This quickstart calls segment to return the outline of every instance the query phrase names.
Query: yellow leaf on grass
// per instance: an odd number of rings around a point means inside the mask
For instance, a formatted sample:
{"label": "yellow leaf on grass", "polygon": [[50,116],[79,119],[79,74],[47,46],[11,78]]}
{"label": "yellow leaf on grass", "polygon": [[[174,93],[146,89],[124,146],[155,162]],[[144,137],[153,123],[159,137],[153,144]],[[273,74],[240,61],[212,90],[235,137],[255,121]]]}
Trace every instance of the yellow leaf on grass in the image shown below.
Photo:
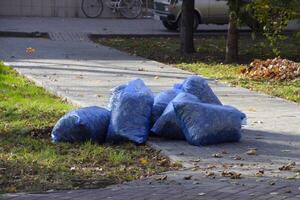
{"label": "yellow leaf on grass", "polygon": [[145,166],[146,165],[149,163],[147,159],[141,158],[140,161],[141,164]]}

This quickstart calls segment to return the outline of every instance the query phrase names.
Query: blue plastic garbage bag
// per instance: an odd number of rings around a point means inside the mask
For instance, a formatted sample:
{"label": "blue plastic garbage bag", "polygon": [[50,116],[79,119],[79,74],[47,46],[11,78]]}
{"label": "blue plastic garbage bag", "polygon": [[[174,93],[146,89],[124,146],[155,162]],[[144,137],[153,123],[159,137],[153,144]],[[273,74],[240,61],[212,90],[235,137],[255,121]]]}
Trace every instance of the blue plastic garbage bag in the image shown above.
{"label": "blue plastic garbage bag", "polygon": [[93,106],[91,107],[87,107],[74,110],[69,112],[60,119],[54,127],[51,134],[52,140],[54,142],[82,142],[90,140],[96,142],[101,143],[105,142],[108,127],[110,118],[110,112],[106,109],[99,107]]}
{"label": "blue plastic garbage bag", "polygon": [[108,106],[107,106],[109,110],[112,110],[113,104],[113,102],[115,102],[117,98],[117,95],[123,90],[127,87],[127,84],[122,84],[124,85],[120,85],[116,87],[111,90],[111,94]]}
{"label": "blue plastic garbage bag", "polygon": [[146,87],[143,81],[139,79],[128,82],[125,88],[117,91],[113,100],[112,105],[111,118],[107,137],[107,141],[115,143],[125,141],[131,141],[137,144],[144,144],[148,138],[150,126],[150,121],[153,102],[153,95],[150,89]]}
{"label": "blue plastic garbage bag", "polygon": [[173,89],[178,90],[180,90],[181,91],[183,87],[184,86],[180,83],[177,83],[173,85]]}
{"label": "blue plastic garbage bag", "polygon": [[194,145],[198,146],[214,144],[230,142],[236,142],[240,140],[241,136],[241,127],[242,123],[246,117],[246,115],[235,108],[228,106],[221,106],[217,105],[200,103],[190,102],[174,102],[173,104],[178,121],[188,143]]}
{"label": "blue plastic garbage bag", "polygon": [[180,102],[184,103],[189,102],[200,102],[198,98],[195,96],[191,94],[183,92],[181,92],[170,102],[164,111],[162,115],[161,115],[153,126],[151,130],[155,135],[168,139],[175,139],[180,140],[185,139],[185,137],[182,131],[180,126],[177,123],[176,116],[173,105],[174,102]]}
{"label": "blue plastic garbage bag", "polygon": [[218,105],[222,105],[221,101],[217,97],[209,86],[206,80],[200,76],[192,75],[185,80],[182,87],[185,92],[192,94],[196,96],[200,99],[201,102],[206,103],[214,104]]}
{"label": "blue plastic garbage bag", "polygon": [[155,96],[152,111],[152,125],[154,124],[164,111],[167,106],[171,100],[172,100],[182,91],[181,89],[182,85],[180,84],[175,84],[173,88],[169,90],[164,91],[159,93]]}

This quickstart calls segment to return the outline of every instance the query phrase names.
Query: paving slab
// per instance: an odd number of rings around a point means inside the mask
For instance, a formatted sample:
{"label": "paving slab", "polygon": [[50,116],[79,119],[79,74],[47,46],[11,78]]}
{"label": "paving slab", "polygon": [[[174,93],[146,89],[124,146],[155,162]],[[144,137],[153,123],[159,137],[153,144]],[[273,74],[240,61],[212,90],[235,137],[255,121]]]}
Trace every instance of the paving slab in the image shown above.
{"label": "paving slab", "polygon": [[[223,144],[204,147],[189,146],[185,141],[169,141],[158,139],[152,139],[147,143],[155,148],[160,150],[174,161],[182,163],[188,174],[195,172],[203,178],[207,176],[215,177],[219,182],[223,171],[241,173],[245,180],[255,179],[257,171],[263,171],[263,177],[283,181],[291,181],[295,187],[300,187],[300,183],[298,178],[300,159],[300,105],[295,103],[237,87],[231,87],[217,81],[208,79],[209,83],[224,104],[229,104],[238,108],[248,115],[248,125],[244,127],[242,140],[238,143]],[[47,90],[58,95],[79,106],[87,106],[94,105],[103,106],[107,105],[111,87],[112,88],[135,78],[142,78],[155,93],[171,87],[175,83],[180,82],[192,73],[153,61],[130,55],[111,48],[85,41],[54,41],[46,39],[10,38],[0,38],[0,58],[19,72]],[[281,172],[278,168],[293,162],[297,165],[291,170]],[[257,148],[256,156],[246,154],[249,148]],[[35,53],[30,54],[25,53],[28,47],[36,48]],[[179,194],[178,189],[177,193],[181,199],[185,199],[189,192]],[[216,153],[221,153],[223,157],[219,158],[212,157]],[[157,187],[160,192],[158,196],[166,194]],[[42,199],[46,196],[40,197],[35,196],[36,199]],[[224,199],[222,191],[219,198]],[[265,192],[258,189],[253,192]],[[135,199],[144,199],[138,195]],[[235,159],[237,155],[242,159]],[[147,199],[160,199],[155,197]],[[108,192],[108,196],[113,193]]]}

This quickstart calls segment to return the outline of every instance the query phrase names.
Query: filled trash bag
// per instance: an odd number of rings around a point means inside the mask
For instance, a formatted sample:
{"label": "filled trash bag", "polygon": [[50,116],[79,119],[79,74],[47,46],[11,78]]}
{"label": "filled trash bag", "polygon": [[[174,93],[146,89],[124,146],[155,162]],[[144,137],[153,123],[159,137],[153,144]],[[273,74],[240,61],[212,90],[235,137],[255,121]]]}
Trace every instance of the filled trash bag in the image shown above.
{"label": "filled trash bag", "polygon": [[153,125],[161,115],[164,111],[167,106],[171,100],[172,100],[182,91],[181,89],[182,85],[180,84],[175,84],[173,88],[169,90],[164,91],[159,93],[155,96],[152,111],[152,115],[151,119],[152,123],[151,124]]}
{"label": "filled trash bag", "polygon": [[206,103],[220,105],[222,105],[221,101],[218,98],[214,93],[210,87],[205,79],[201,77],[196,75],[191,75],[193,76],[188,77],[183,83],[182,87],[183,91],[194,95],[199,98],[201,102]]}
{"label": "filled trash bag", "polygon": [[114,101],[115,103],[118,94],[124,89],[128,86],[125,84],[118,86],[112,89],[111,91],[111,95],[110,97],[108,106],[107,106],[109,110],[112,110],[113,104]]}
{"label": "filled trash bag", "polygon": [[113,101],[111,103],[112,110],[111,111],[111,118],[107,137],[107,141],[115,143],[123,141],[131,141],[137,144],[144,144],[148,138],[150,126],[150,121],[153,102],[153,95],[150,89],[146,87],[143,81],[139,79],[130,82],[126,86],[126,87],[116,91],[114,95]]}
{"label": "filled trash bag", "polygon": [[90,107],[87,107],[74,110],[69,112],[60,119],[54,127],[52,131],[51,136],[53,142],[82,142],[90,140],[99,143],[105,142],[105,140],[110,119],[110,112],[106,109],[99,107],[94,106]]}
{"label": "filled trash bag", "polygon": [[181,92],[170,102],[166,108],[163,113],[158,119],[153,126],[151,130],[155,135],[168,139],[174,139],[181,140],[185,139],[185,137],[182,131],[180,126],[177,123],[176,116],[173,105],[174,102],[179,102],[183,103],[190,102],[200,102],[198,98],[195,96],[191,94],[183,92]]}
{"label": "filled trash bag", "polygon": [[178,121],[188,143],[197,146],[215,144],[229,142],[236,142],[240,140],[241,136],[241,126],[243,121],[245,121],[246,115],[235,108],[228,106],[221,106],[217,105],[200,103],[190,102],[174,102],[173,104]]}

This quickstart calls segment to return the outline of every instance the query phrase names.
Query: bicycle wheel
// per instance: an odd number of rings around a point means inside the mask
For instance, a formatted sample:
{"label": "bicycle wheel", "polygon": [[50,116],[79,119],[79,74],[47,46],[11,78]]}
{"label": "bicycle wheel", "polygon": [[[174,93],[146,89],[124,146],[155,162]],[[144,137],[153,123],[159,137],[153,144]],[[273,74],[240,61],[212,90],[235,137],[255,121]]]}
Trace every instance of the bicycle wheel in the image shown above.
{"label": "bicycle wheel", "polygon": [[81,7],[82,11],[86,17],[91,18],[95,18],[101,15],[101,14],[103,10],[103,5],[102,0],[82,0],[82,2]]}
{"label": "bicycle wheel", "polygon": [[120,13],[123,17],[131,19],[136,18],[141,14],[142,10],[142,4],[141,0],[121,0],[119,4],[119,5],[118,9]]}

